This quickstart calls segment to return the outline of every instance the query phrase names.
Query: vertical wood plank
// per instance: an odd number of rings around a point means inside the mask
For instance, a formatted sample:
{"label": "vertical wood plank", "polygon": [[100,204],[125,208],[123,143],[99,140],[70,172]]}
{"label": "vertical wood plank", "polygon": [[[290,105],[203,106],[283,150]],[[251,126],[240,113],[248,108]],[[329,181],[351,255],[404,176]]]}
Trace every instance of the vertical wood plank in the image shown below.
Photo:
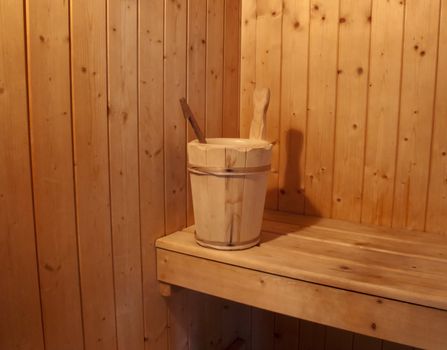
{"label": "vertical wood plank", "polygon": [[310,350],[308,349],[317,350],[323,350],[325,347],[326,327],[322,325],[314,323],[308,321],[300,320],[299,346],[299,350]]}
{"label": "vertical wood plank", "polygon": [[426,193],[428,184],[430,151],[432,135],[433,113],[438,35],[439,17],[439,0],[432,0],[421,2],[406,2],[403,68],[402,75],[401,109],[399,127],[398,154],[395,184],[393,222],[393,227],[404,227],[420,230],[424,229],[426,209]]}
{"label": "vertical wood plank", "polygon": [[274,144],[272,151],[272,169],[269,175],[266,202],[266,207],[270,209],[278,209],[278,182],[279,160],[280,116],[281,84],[280,76],[281,68],[282,2],[273,2],[266,0],[257,0],[256,43],[256,86],[262,88],[270,88],[270,100],[269,107],[267,112],[265,130],[266,139]]}
{"label": "vertical wood plank", "polygon": [[185,121],[178,102],[180,98],[186,96],[186,33],[185,29],[187,24],[186,20],[187,12],[185,1],[165,1],[165,28],[164,55],[165,59],[164,80],[164,100],[165,122],[164,128],[165,160],[165,199],[166,221],[166,232],[171,233],[185,226],[186,222],[186,135]]}
{"label": "vertical wood plank", "polygon": [[80,349],[84,348],[83,337],[77,249],[73,167],[72,131],[71,120],[69,46],[69,2],[27,1],[28,38],[31,135],[36,228],[39,263],[41,294],[46,349]]}
{"label": "vertical wood plank", "polygon": [[358,334],[354,334],[353,349],[354,350],[382,350],[382,340],[375,338]]}
{"label": "vertical wood plank", "polygon": [[224,40],[224,66],[223,89],[223,137],[239,137],[239,88],[240,84],[239,79],[240,55],[240,12],[241,0],[225,0]]}
{"label": "vertical wood plank", "polygon": [[108,81],[110,152],[111,207],[116,307],[117,332],[119,349],[144,349],[143,338],[143,314],[142,291],[139,191],[138,140],[138,105],[137,28],[137,1],[108,0]]}
{"label": "vertical wood plank", "polygon": [[247,138],[249,137],[250,124],[253,116],[253,94],[256,83],[256,50],[257,4],[257,0],[243,0],[241,6],[241,44],[240,67],[240,137]]}
{"label": "vertical wood plank", "polygon": [[164,108],[163,104],[164,96],[164,60],[163,56],[164,38],[164,0],[139,1],[139,29],[139,46],[138,50],[139,60],[139,75],[138,79],[139,89],[139,156],[140,178],[139,188],[140,194],[141,228],[141,240],[143,283],[144,331],[145,350],[168,349],[168,324],[167,306],[164,298],[160,295],[156,275],[155,252],[154,244],[156,239],[164,235],[165,230],[164,193],[164,138],[163,134],[164,120]]}
{"label": "vertical wood plank", "polygon": [[339,1],[319,1],[311,0],[310,25],[309,76],[308,117],[306,143],[305,189],[306,193],[305,214],[322,215],[328,218],[331,214],[332,198],[332,185],[334,142],[335,112],[336,105],[337,65],[337,51],[339,12]]}
{"label": "vertical wood plank", "polygon": [[249,306],[225,300],[223,301],[222,324],[222,344],[223,348],[226,348],[233,343],[235,339],[239,338],[245,341],[247,348],[250,348],[251,338],[252,340],[251,313],[252,308]]}
{"label": "vertical wood plank", "polygon": [[394,186],[398,120],[402,45],[404,8],[403,2],[398,0],[390,1],[373,1],[372,8],[372,16],[370,66],[368,114],[366,140],[363,199],[362,204],[362,222],[374,224],[390,226],[392,219],[393,191]]}
{"label": "vertical wood plank", "polygon": [[[186,96],[187,56],[187,2],[178,0],[165,0],[164,49],[164,111],[165,181],[165,233],[171,233],[185,226],[186,221],[186,125],[178,102],[180,98]],[[169,309],[169,322],[168,347],[174,349],[181,349],[188,348],[188,311],[187,307],[188,291],[182,290],[171,297],[168,303]]]}
{"label": "vertical wood plank", "polygon": [[189,306],[194,307],[190,316],[189,329],[189,349],[223,349],[222,340],[222,303],[216,302],[218,299],[214,297],[196,292],[191,292],[189,296],[189,300],[194,302]]}
{"label": "vertical wood plank", "polygon": [[327,327],[326,333],[325,350],[348,350],[352,349],[353,343],[353,333],[344,330],[338,329],[331,327]]}
{"label": "vertical wood plank", "polygon": [[298,349],[299,343],[299,328],[300,324],[298,319],[289,316],[277,314],[275,316],[274,334],[275,340],[274,349],[277,350],[282,349],[287,350],[294,349]]}
{"label": "vertical wood plank", "polygon": [[385,341],[383,343],[382,350],[410,350],[414,348],[408,346],[396,343]]}
{"label": "vertical wood plank", "polygon": [[307,86],[309,31],[309,1],[295,0],[285,0],[283,5],[282,46],[281,75],[281,105],[280,138],[279,193],[279,209],[300,213],[304,213],[304,168],[306,120],[307,114]]}
{"label": "vertical wood plank", "polygon": [[445,135],[447,128],[447,101],[446,97],[447,91],[447,61],[447,1],[441,0],[441,14],[438,61],[436,98],[434,116],[434,129],[433,142],[431,154],[430,186],[429,188],[426,229],[430,231],[447,233],[447,139]]}
{"label": "vertical wood plank", "polygon": [[207,6],[206,61],[206,133],[207,137],[222,137],[223,119],[223,61],[224,39],[224,1],[220,0],[207,0]]}
{"label": "vertical wood plank", "polygon": [[272,312],[260,309],[255,308],[251,308],[251,349],[267,350],[274,349],[274,326],[275,314]]}
{"label": "vertical wood plank", "polygon": [[2,165],[0,169],[0,312],[0,349],[44,349],[44,343],[42,323],[35,239],[29,146],[28,131],[26,65],[26,48],[24,28],[24,4],[11,0],[0,2],[0,26],[8,29],[0,31],[0,161]]}
{"label": "vertical wood plank", "polygon": [[75,170],[80,272],[85,344],[86,348],[105,349],[115,349],[117,345],[115,315],[114,284],[111,234],[108,155],[107,100],[106,33],[106,1],[97,1],[93,2],[82,0],[72,2],[71,13],[72,92]]}
{"label": "vertical wood plank", "polygon": [[340,20],[338,62],[337,101],[335,145],[333,199],[332,217],[345,220],[360,221],[361,213],[364,160],[368,76],[369,72],[369,59],[371,19],[371,0],[340,0]]}
{"label": "vertical wood plank", "polygon": [[[187,45],[188,49],[187,70],[187,91],[188,101],[192,111],[201,129],[206,130],[205,116],[206,114],[206,31],[207,13],[206,0],[188,0],[188,41]],[[188,174],[187,185],[188,189],[187,194],[187,225],[192,225],[194,222],[194,216],[191,196],[189,176]],[[187,131],[187,142],[196,139],[196,135],[188,122]]]}

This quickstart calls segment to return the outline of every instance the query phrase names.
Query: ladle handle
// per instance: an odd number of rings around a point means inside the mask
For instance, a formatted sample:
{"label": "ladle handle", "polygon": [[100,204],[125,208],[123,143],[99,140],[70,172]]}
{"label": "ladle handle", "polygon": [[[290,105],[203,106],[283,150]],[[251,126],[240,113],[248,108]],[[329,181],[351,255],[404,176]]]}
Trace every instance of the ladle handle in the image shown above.
{"label": "ladle handle", "polygon": [[267,88],[256,88],[253,94],[253,100],[254,112],[253,117],[250,128],[249,139],[265,139],[265,131],[266,115],[269,103],[270,97],[270,90]]}
{"label": "ladle handle", "polygon": [[184,116],[190,123],[193,129],[196,136],[200,143],[207,143],[205,137],[192,112],[185,98],[181,98],[180,101],[181,106]]}

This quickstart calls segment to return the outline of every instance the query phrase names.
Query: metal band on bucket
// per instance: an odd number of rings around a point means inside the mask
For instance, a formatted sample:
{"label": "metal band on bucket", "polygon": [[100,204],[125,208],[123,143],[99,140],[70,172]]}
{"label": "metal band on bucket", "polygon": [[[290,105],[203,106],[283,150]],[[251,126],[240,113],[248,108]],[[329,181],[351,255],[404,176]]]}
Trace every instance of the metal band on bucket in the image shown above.
{"label": "metal band on bucket", "polygon": [[194,233],[196,241],[200,244],[201,243],[211,247],[213,246],[218,247],[241,247],[249,245],[255,245],[259,243],[260,241],[260,236],[250,240],[241,242],[230,242],[214,241],[206,240],[202,239],[197,236],[197,232],[195,231]]}
{"label": "metal band on bucket", "polygon": [[199,175],[204,175],[227,176],[241,176],[258,174],[267,172],[271,170],[271,165],[260,166],[256,167],[243,167],[237,168],[215,167],[208,167],[194,166],[190,164],[188,166],[188,172]]}

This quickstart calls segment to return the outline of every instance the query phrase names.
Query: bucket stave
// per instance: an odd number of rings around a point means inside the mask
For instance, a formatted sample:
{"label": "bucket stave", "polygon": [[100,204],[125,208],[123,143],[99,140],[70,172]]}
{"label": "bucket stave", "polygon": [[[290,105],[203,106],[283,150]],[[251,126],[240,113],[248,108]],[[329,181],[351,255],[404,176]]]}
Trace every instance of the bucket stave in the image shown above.
{"label": "bucket stave", "polygon": [[272,146],[268,141],[248,139],[209,138],[206,144],[200,143],[196,140],[188,143],[188,155],[194,213],[196,228],[196,240],[200,245],[223,250],[235,250],[248,248],[259,243],[267,184],[267,179],[271,161],[271,150]]}

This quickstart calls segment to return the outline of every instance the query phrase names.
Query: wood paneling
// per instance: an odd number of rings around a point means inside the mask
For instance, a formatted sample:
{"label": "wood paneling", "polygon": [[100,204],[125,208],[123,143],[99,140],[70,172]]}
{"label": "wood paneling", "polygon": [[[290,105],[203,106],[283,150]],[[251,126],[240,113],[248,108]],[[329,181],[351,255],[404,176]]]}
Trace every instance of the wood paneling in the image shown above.
{"label": "wood paneling", "polygon": [[[0,35],[0,158],[2,162],[0,173],[0,271],[1,281],[0,349],[163,349],[213,345],[219,349],[223,341],[231,343],[243,328],[243,338],[248,338],[246,317],[233,322],[247,308],[231,303],[231,313],[225,312],[224,301],[185,291],[173,295],[170,309],[159,293],[155,273],[154,240],[166,233],[186,225],[186,125],[177,101],[188,93],[192,105],[210,136],[221,136],[224,128],[235,137],[238,132],[239,86],[239,1],[102,0],[98,1],[25,1],[26,7],[8,0],[0,3],[0,21],[3,29]],[[223,126],[224,96],[230,112],[225,119],[231,127]]]}
{"label": "wood paneling", "polygon": [[[392,224],[397,227],[406,227],[419,230],[424,229],[425,225],[427,194],[429,176],[431,144],[433,127],[433,104],[435,91],[438,35],[440,9],[438,0],[431,0],[423,2],[407,2],[405,8],[405,24],[403,50],[401,101],[397,153],[393,219]],[[424,21],[419,20],[424,17]]]}
{"label": "wood paneling", "polygon": [[139,154],[140,198],[141,244],[143,284],[144,332],[145,350],[167,349],[168,334],[167,325],[168,317],[166,304],[164,298],[160,295],[156,278],[156,270],[153,262],[155,258],[154,240],[165,234],[164,187],[164,120],[163,116],[164,84],[163,56],[164,52],[164,0],[140,1],[139,8],[139,81]]}
{"label": "wood paneling", "polygon": [[368,89],[368,102],[363,194],[362,203],[362,222],[387,226],[391,225],[393,210],[393,199],[398,121],[399,113],[399,101],[403,29],[404,7],[399,0],[393,1],[372,1],[372,17],[369,82]]}
{"label": "wood paneling", "polygon": [[[445,115],[445,64],[446,2],[437,0],[405,2],[397,0],[383,1],[362,0],[316,1],[295,0],[285,1],[280,9],[282,36],[277,36],[273,27],[266,33],[261,30],[266,24],[264,0],[242,2],[241,38],[240,127],[242,136],[246,136],[252,112],[252,91],[255,86],[271,82],[270,88],[275,92],[277,82],[281,83],[280,98],[272,94],[270,124],[279,123],[279,168],[272,167],[280,172],[269,193],[279,189],[279,200],[273,205],[280,210],[330,217],[359,222],[440,232],[446,232],[446,170]],[[333,347],[352,348],[380,348],[382,344],[374,340],[323,330],[319,336],[314,324],[300,322],[300,348],[318,348],[331,347],[327,342],[334,342]],[[273,59],[272,40],[280,40],[280,65]],[[277,14],[276,9],[271,9],[269,21]],[[323,344],[314,344],[316,336]]]}
{"label": "wood paneling", "polygon": [[71,96],[69,2],[40,1],[27,1],[27,14],[29,87],[30,127],[33,183],[36,227],[37,247],[39,263],[43,323],[46,349],[80,349],[84,347],[81,297],[79,276],[73,158]]}
{"label": "wood paneling", "polygon": [[[279,181],[274,181],[275,188],[280,189],[279,200],[274,206],[285,211],[304,212],[309,214],[383,225],[446,232],[446,228],[442,228],[445,197],[445,142],[441,141],[445,111],[445,79],[439,78],[445,76],[445,1],[434,0],[426,2],[382,1],[361,0],[315,1],[294,0],[286,1],[279,8],[260,0],[243,3],[241,30],[241,135],[245,137],[251,117],[251,96],[254,85],[268,85],[275,92],[281,82],[280,95],[272,94],[268,124],[280,124],[279,157]],[[290,134],[303,134],[303,142],[293,141]],[[281,54],[279,65],[275,56],[279,45]],[[282,35],[277,34],[277,27],[282,27]],[[278,168],[273,160],[273,173]]]}
{"label": "wood paneling", "polygon": [[40,297],[36,255],[29,145],[29,132],[27,102],[27,84],[25,51],[26,47],[24,27],[23,4],[12,0],[0,2],[0,26],[9,29],[0,31],[0,165],[0,235],[0,347],[6,349],[33,349],[40,350],[44,348],[44,341],[42,329]]}
{"label": "wood paneling", "polygon": [[439,49],[438,54],[438,62],[436,93],[434,116],[434,123],[433,138],[431,154],[431,163],[428,200],[426,230],[437,232],[445,232],[447,227],[447,138],[445,132],[447,129],[447,100],[446,96],[447,92],[447,60],[447,1],[441,0],[442,7],[440,25],[440,34],[438,40]]}

